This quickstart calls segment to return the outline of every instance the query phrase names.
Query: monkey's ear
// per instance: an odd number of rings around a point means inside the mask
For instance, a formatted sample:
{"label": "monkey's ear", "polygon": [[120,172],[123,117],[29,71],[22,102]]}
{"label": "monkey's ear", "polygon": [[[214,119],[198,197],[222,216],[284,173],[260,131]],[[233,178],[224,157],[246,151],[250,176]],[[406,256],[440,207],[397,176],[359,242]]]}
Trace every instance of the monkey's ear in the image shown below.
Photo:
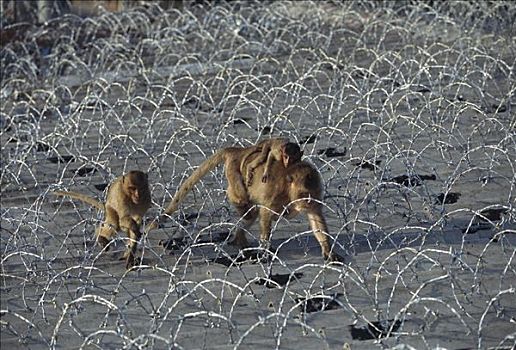
{"label": "monkey's ear", "polygon": [[294,180],[293,176],[289,174],[286,176],[286,179],[288,183],[292,183]]}

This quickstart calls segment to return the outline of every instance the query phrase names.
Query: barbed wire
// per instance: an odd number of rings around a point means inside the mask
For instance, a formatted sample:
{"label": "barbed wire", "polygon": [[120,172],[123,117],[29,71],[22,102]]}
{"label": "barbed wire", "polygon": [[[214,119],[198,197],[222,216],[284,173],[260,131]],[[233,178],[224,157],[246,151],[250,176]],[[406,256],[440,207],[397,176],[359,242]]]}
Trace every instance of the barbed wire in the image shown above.
{"label": "barbed wire", "polygon": [[[164,9],[149,1],[117,13],[105,12],[90,18],[67,13],[41,24],[2,22],[0,135],[1,139],[1,319],[2,345],[38,348],[294,348],[302,340],[304,348],[484,348],[511,349],[516,345],[515,266],[516,119],[515,32],[516,5],[507,1],[461,2],[277,1],[186,2],[184,9]],[[119,259],[127,239],[120,235],[106,252],[95,246],[94,232],[103,215],[83,204],[50,196],[50,190],[70,189],[103,199],[110,180],[135,168],[149,173],[154,206],[147,215],[147,222],[163,211],[178,187],[214,150],[231,145],[247,146],[270,135],[287,137],[301,145],[306,159],[318,169],[324,180],[323,204],[332,248],[345,256],[344,263],[325,264],[304,218],[288,219],[283,216],[273,225],[271,247],[259,249],[256,227],[247,232],[255,246],[240,252],[227,243],[240,220],[225,198],[225,180],[221,168],[202,179],[176,215],[140,243],[142,262],[129,272]]]}

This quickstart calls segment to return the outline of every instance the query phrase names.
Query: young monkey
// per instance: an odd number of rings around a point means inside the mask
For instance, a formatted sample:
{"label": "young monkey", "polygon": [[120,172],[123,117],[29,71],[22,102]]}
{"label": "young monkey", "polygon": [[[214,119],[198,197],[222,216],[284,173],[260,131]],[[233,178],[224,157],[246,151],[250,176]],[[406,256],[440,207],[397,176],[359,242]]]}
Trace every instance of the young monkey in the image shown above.
{"label": "young monkey", "polygon": [[[271,139],[263,140],[254,146],[248,147],[242,150],[243,154],[239,157],[230,157],[226,161],[225,171],[228,182],[228,195],[232,202],[239,206],[244,207],[249,204],[249,199],[246,187],[251,186],[253,180],[254,170],[265,162],[265,169],[262,178],[262,182],[265,183],[269,180],[270,176],[271,167],[274,161],[282,162],[283,166],[286,168],[290,165],[301,160],[303,153],[299,148],[293,149],[297,145],[289,142],[289,138],[273,138]],[[254,158],[247,164],[248,160],[258,152],[259,156]],[[286,147],[291,147],[287,151]]]}
{"label": "young monkey", "polygon": [[97,239],[100,245],[104,247],[108,244],[112,236],[116,234],[120,229],[126,232],[130,240],[129,246],[123,257],[126,261],[126,268],[128,269],[134,265],[136,248],[141,235],[140,229],[143,217],[151,205],[151,197],[147,174],[140,171],[133,170],[124,175],[117,178],[112,182],[108,190],[106,202],[105,204],[89,196],[77,192],[56,191],[52,194],[59,196],[67,196],[81,200],[105,212],[105,220],[96,231]]}
{"label": "young monkey", "polygon": [[[288,138],[274,138],[259,142],[256,146],[259,150],[261,147],[261,152],[259,156],[251,161],[247,166],[246,183],[247,186],[251,186],[255,169],[265,162],[264,172],[261,179],[263,183],[267,183],[270,178],[271,167],[274,161],[282,162],[282,163],[285,168],[301,160],[303,153],[299,148],[296,149],[292,148],[298,145],[290,143]],[[246,158],[244,158],[241,165],[241,169],[242,171],[245,164]],[[290,150],[286,148],[290,146]]]}

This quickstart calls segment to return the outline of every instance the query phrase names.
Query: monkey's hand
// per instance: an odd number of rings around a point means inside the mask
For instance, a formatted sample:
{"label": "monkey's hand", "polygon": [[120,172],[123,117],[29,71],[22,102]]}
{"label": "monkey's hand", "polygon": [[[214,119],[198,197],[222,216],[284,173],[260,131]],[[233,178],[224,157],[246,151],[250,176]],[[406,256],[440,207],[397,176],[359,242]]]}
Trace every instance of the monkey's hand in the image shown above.
{"label": "monkey's hand", "polygon": [[336,253],[332,252],[333,253],[326,253],[324,254],[324,258],[327,262],[331,263],[332,262],[337,262],[344,263],[345,261],[344,257]]}
{"label": "monkey's hand", "polygon": [[247,179],[246,186],[249,187],[252,185],[254,172],[253,171],[249,171],[247,174]]}
{"label": "monkey's hand", "polygon": [[157,218],[156,219],[152,221],[149,225],[147,225],[145,232],[145,234],[148,234],[150,231],[155,229],[159,227],[160,220],[161,219]]}
{"label": "monkey's hand", "polygon": [[100,247],[106,251],[108,251],[110,247],[109,246],[110,240],[103,236],[98,236],[97,241]]}

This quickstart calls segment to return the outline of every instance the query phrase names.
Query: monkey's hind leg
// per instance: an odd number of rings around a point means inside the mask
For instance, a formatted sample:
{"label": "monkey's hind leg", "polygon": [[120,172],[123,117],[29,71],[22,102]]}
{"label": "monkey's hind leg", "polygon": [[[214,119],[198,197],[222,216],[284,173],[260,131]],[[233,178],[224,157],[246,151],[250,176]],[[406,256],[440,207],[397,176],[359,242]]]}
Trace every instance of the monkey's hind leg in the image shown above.
{"label": "monkey's hind leg", "polygon": [[242,249],[246,248],[250,246],[248,241],[246,237],[246,232],[252,225],[258,217],[259,212],[256,208],[252,208],[248,205],[242,206],[235,206],[239,214],[242,218],[243,224],[239,224],[235,232],[235,238],[230,244]]}
{"label": "monkey's hind leg", "polygon": [[308,219],[314,235],[320,245],[323,257],[326,261],[331,262],[344,262],[344,258],[338,254],[332,251],[328,239],[328,230],[326,222],[324,217],[320,208],[315,210],[311,210],[307,211]]}
{"label": "monkey's hind leg", "polygon": [[239,207],[248,206],[249,200],[247,190],[244,184],[242,175],[240,172],[240,167],[237,161],[231,161],[226,164],[225,168],[225,172],[228,183],[227,190],[227,194],[229,201],[233,203],[235,206]]}
{"label": "monkey's hind leg", "polygon": [[273,214],[270,209],[261,206],[260,211],[260,247],[267,249],[270,248],[270,235],[272,219]]}
{"label": "monkey's hind leg", "polygon": [[270,252],[271,246],[270,238],[272,219],[274,214],[270,209],[265,207],[261,207],[259,214],[260,232],[260,236],[259,247],[262,248],[258,251],[257,258],[259,261],[265,263],[269,262],[273,258]]}

